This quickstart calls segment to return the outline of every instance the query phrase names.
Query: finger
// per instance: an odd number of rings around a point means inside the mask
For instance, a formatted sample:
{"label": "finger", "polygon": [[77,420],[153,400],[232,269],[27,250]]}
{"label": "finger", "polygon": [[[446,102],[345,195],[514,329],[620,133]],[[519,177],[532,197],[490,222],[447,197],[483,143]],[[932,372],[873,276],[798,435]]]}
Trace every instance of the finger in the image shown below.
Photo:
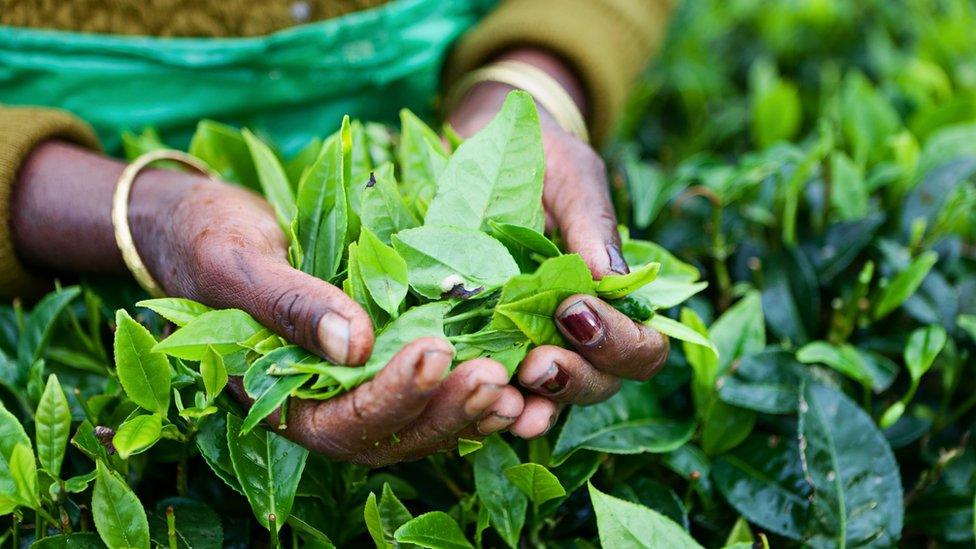
{"label": "finger", "polygon": [[622,255],[617,223],[605,176],[606,170],[602,160],[590,149],[581,144],[573,163],[559,162],[547,163],[546,184],[543,192],[547,210],[560,230],[568,251],[580,254],[589,267],[594,277],[599,279],[610,273],[624,274],[630,271]]}
{"label": "finger", "polygon": [[658,372],[665,362],[669,349],[668,339],[658,332],[642,324],[637,323],[596,297],[579,294],[569,297],[561,303],[556,312],[556,321],[561,332],[569,339],[576,351],[598,369],[609,374],[629,379],[646,380]]}
{"label": "finger", "polygon": [[457,438],[479,439],[505,429],[514,423],[521,414],[524,406],[524,397],[514,386],[508,385],[503,388],[500,396],[474,423],[470,424],[459,433]]}
{"label": "finger", "polygon": [[589,404],[601,402],[616,393],[620,386],[619,378],[596,369],[578,354],[556,346],[547,345],[533,348],[519,366],[518,379],[522,386],[555,402],[569,404]]}
{"label": "finger", "polygon": [[365,464],[375,466],[423,457],[438,450],[453,447],[460,432],[482,415],[500,399],[507,386],[508,374],[504,366],[490,359],[475,359],[458,365],[438,388],[425,409],[415,420],[397,433],[397,440],[377,446],[374,452],[365,457]]}
{"label": "finger", "polygon": [[244,248],[231,248],[219,251],[209,250],[202,252],[198,261],[205,266],[203,275],[207,280],[205,287],[211,304],[218,307],[230,307],[243,309],[263,324],[287,339],[337,364],[359,365],[365,362],[371,351],[374,340],[372,321],[359,305],[337,287],[293,268],[282,260]]}
{"label": "finger", "polygon": [[525,403],[522,414],[510,428],[510,433],[525,439],[537,438],[547,433],[555,424],[561,408],[557,403],[547,398],[536,395],[530,395],[525,398]]}
{"label": "finger", "polygon": [[289,413],[286,435],[300,443],[338,459],[353,460],[378,442],[384,442],[419,416],[437,391],[452,361],[452,349],[446,341],[435,338],[421,338],[405,346],[373,379],[350,392],[326,401],[295,401]]}

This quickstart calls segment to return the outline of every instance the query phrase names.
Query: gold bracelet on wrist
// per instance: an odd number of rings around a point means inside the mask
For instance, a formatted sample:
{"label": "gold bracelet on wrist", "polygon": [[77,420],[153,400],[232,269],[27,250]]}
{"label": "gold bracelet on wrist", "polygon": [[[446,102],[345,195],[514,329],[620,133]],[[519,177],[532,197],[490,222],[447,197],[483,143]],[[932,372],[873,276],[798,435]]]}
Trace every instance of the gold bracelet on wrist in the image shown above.
{"label": "gold bracelet on wrist", "polygon": [[128,208],[131,189],[138,174],[152,163],[162,160],[179,162],[213,179],[213,174],[205,163],[185,153],[174,150],[158,150],[141,155],[124,169],[118,181],[113,197],[111,215],[116,241],[125,264],[141,287],[154,297],[161,297],[165,295],[161,287],[148,271],[137,250],[132,236],[128,220]]}
{"label": "gold bracelet on wrist", "polygon": [[585,142],[589,142],[589,136],[584,118],[578,107],[564,88],[551,76],[544,71],[528,63],[517,61],[506,60],[493,63],[468,73],[455,84],[446,98],[445,104],[449,111],[458,104],[463,97],[474,85],[484,82],[494,82],[503,83],[525,91],[531,95],[539,105],[545,109],[563,129],[577,136]]}

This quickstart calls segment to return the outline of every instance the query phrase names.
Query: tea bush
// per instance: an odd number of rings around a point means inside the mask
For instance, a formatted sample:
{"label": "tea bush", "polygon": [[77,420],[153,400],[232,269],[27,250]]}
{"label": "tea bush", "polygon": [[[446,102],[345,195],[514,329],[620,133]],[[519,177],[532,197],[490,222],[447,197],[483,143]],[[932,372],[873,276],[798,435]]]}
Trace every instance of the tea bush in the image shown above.
{"label": "tea bush", "polygon": [[[300,546],[585,547],[864,546],[973,543],[976,460],[969,434],[976,417],[973,354],[976,349],[976,119],[976,6],[966,0],[842,1],[685,0],[659,59],[646,73],[607,155],[632,277],[595,284],[573,255],[560,255],[558,237],[544,238],[534,198],[541,176],[538,149],[505,162],[522,162],[516,209],[475,218],[460,213],[473,198],[450,187],[455,177],[440,177],[462,154],[484,155],[483,140],[504,144],[512,132],[537,133],[530,102],[516,93],[490,128],[467,142],[448,158],[436,133],[405,112],[399,134],[377,124],[354,122],[285,161],[255,135],[204,120],[188,149],[225,178],[266,193],[292,242],[292,264],[341,285],[366,308],[379,328],[379,356],[430,330],[453,341],[458,359],[490,355],[513,367],[531,344],[560,341],[546,320],[563,291],[602,294],[633,316],[677,337],[666,368],[649,383],[624,383],[620,393],[603,404],[573,408],[548,436],[527,442],[504,436],[463,442],[458,451],[374,471],[324,459],[278,436],[260,420],[293,394],[324,399],[368,379],[383,362],[338,369],[281,340],[238,311],[214,311],[183,299],[145,300],[132,285],[97,278],[59,289],[28,309],[16,302],[0,309],[0,507],[4,543],[45,547],[204,547],[291,544]],[[453,238],[493,250],[503,259],[444,272],[445,238],[421,234],[461,224]],[[241,375],[257,404],[247,413],[222,391],[229,375]],[[130,156],[162,146],[151,132],[125,136]],[[551,296],[526,304],[516,288],[554,288]],[[476,188],[488,193],[505,182],[495,180]]]}

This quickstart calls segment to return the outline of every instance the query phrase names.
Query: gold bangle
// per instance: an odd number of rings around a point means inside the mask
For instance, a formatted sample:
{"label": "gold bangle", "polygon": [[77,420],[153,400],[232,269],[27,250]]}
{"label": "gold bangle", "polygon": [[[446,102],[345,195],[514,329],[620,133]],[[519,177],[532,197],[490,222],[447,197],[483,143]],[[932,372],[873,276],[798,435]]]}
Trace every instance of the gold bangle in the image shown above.
{"label": "gold bangle", "polygon": [[530,64],[524,62],[507,60],[493,63],[469,73],[458,81],[447,96],[445,103],[449,110],[458,104],[467,92],[475,85],[482,82],[494,82],[503,83],[525,91],[531,95],[555,120],[559,126],[588,143],[589,136],[583,115],[566,90],[551,76],[544,71]]}
{"label": "gold bangle", "polygon": [[125,264],[141,287],[154,297],[161,297],[165,295],[161,287],[152,276],[143,262],[136,248],[131,232],[128,220],[128,206],[131,189],[138,174],[152,163],[162,160],[167,160],[179,162],[213,179],[214,175],[205,163],[185,153],[174,150],[158,150],[142,154],[124,169],[118,181],[113,197],[111,215],[116,241]]}

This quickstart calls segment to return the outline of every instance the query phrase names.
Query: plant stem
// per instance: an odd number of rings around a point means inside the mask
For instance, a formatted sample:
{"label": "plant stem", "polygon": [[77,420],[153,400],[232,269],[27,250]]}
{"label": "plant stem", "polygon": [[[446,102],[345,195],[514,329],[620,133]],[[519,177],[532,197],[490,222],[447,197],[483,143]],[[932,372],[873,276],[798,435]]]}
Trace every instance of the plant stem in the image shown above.
{"label": "plant stem", "polygon": [[936,426],[936,431],[939,431],[948,425],[955,423],[960,417],[971,409],[976,405],[976,391],[972,395],[961,404],[952,410],[948,416]]}
{"label": "plant stem", "polygon": [[176,536],[175,515],[174,510],[172,506],[167,506],[166,511],[167,529],[169,549],[176,549],[178,548]]}
{"label": "plant stem", "polygon": [[279,549],[281,548],[277,524],[277,519],[275,514],[271,513],[268,517],[269,521],[269,528],[271,539],[271,544],[270,545],[272,549]]}
{"label": "plant stem", "polygon": [[445,318],[444,320],[444,324],[448,324],[462,321],[474,318],[482,317],[491,315],[493,311],[478,308],[476,309]]}
{"label": "plant stem", "polygon": [[39,540],[45,538],[44,534],[46,530],[46,523],[45,519],[41,516],[42,511],[39,507],[35,512],[35,539]]}

